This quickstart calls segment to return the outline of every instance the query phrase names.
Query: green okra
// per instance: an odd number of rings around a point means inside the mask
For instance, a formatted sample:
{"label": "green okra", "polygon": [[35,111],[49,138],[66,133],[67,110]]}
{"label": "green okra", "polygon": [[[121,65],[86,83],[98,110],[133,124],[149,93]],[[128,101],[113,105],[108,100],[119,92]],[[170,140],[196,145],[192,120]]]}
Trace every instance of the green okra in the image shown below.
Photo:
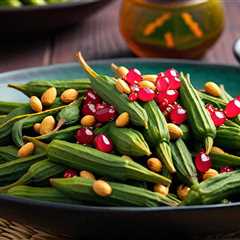
{"label": "green okra", "polygon": [[221,148],[232,150],[239,150],[240,148],[240,129],[239,127],[235,127],[222,125],[223,126],[218,127],[216,136],[215,141],[216,146],[223,147]]}
{"label": "green okra", "polygon": [[90,80],[88,79],[71,79],[67,80],[36,80],[23,84],[9,84],[8,86],[12,88],[16,89],[20,91],[26,95],[30,97],[31,96],[36,96],[41,97],[44,91],[51,87],[55,87],[57,90],[58,97],[59,96],[66,90],[71,88],[75,89],[80,92],[79,93],[81,96],[89,87],[90,89]]}
{"label": "green okra", "polygon": [[27,172],[23,175],[16,181],[8,185],[6,185],[2,187],[0,187],[0,192],[2,192],[19,185],[25,185],[29,183],[38,183],[48,179],[62,173],[67,169],[63,166],[49,161],[48,159],[44,159],[31,165]]}
{"label": "green okra", "polygon": [[183,133],[182,139],[186,142],[190,141],[191,137],[191,132],[189,126],[186,124],[182,124],[179,126]]}
{"label": "green okra", "polygon": [[91,86],[92,88],[103,100],[112,105],[116,108],[119,114],[123,113],[124,112],[128,112],[132,124],[138,126],[142,126],[146,128],[148,127],[148,117],[145,110],[144,110],[138,102],[131,102],[129,101],[127,96],[121,93],[116,89],[114,79],[108,76],[98,74],[92,69],[87,64],[80,54],[79,53],[79,58],[80,64],[83,70],[87,73],[90,78],[91,82]]}
{"label": "green okra", "polygon": [[25,107],[29,105],[28,103],[14,102],[10,102],[0,101],[0,113],[3,114],[7,114],[14,110],[15,109],[21,107]]}
{"label": "green okra", "polygon": [[[151,152],[148,145],[143,136],[140,132],[131,128],[119,128],[115,126],[115,123],[109,123],[102,128],[106,129],[102,131],[112,140],[112,141],[116,150],[121,154],[126,155],[140,157],[138,156],[143,156],[147,155],[147,156],[151,155]],[[101,131],[98,128],[97,132]]]}
{"label": "green okra", "polygon": [[[71,126],[61,130],[55,131],[53,131],[47,134],[38,136],[36,137],[31,138],[34,139],[45,142],[49,143],[50,142],[55,139],[56,140],[62,140],[69,141],[71,142],[75,140],[75,135],[78,129],[82,127],[79,125],[75,125],[77,126]],[[0,155],[1,157],[1,153]]]}
{"label": "green okra", "polygon": [[223,99],[216,97],[214,97],[204,92],[198,91],[196,90],[200,97],[202,101],[206,104],[212,104],[213,106],[221,109],[226,107],[227,101],[226,101]]}
{"label": "green okra", "polygon": [[1,146],[0,149],[0,156],[3,162],[8,162],[14,160],[18,158],[18,148],[16,146],[12,145],[7,145],[9,146]]}
{"label": "green okra", "polygon": [[19,147],[23,145],[24,145],[23,134],[23,129],[30,128],[36,123],[38,123],[40,122],[47,116],[53,115],[65,108],[69,106],[62,106],[60,107],[48,110],[30,115],[27,115],[26,117],[19,120],[14,123],[11,130],[12,134],[12,139],[15,144]]}
{"label": "green okra", "polygon": [[5,193],[3,194],[5,195],[30,199],[37,200],[54,202],[65,203],[71,203],[69,204],[78,203],[79,205],[79,201],[75,201],[67,197],[59,191],[57,189],[50,187],[36,187],[26,186],[22,185],[24,186],[17,186],[10,189]]}
{"label": "green okra", "polygon": [[11,183],[15,181],[20,177],[28,170],[31,165],[35,163],[44,159],[46,155],[46,151],[45,153],[42,149],[38,149],[35,154],[24,158],[18,158],[15,160],[1,164],[0,165],[0,185],[5,185]]}
{"label": "green okra", "polygon": [[216,128],[212,120],[210,115],[205,107],[205,106],[199,95],[195,89],[192,85],[190,81],[190,76],[188,75],[185,77],[182,72],[181,75],[181,87],[180,89],[181,101],[183,105],[187,111],[188,115],[188,120],[190,123],[192,128],[191,128],[194,135],[197,139],[202,140],[205,142],[205,147],[207,155],[210,152],[213,145],[213,141],[216,135]]}
{"label": "green okra", "polygon": [[157,154],[164,163],[166,167],[170,173],[174,173],[175,169],[173,164],[170,146],[170,138],[167,126],[167,123],[165,118],[163,114],[160,110],[155,101],[151,101],[149,102],[144,104],[144,108],[148,116],[148,119],[149,125],[148,129],[144,129],[143,133],[147,141],[150,145],[155,147]]}
{"label": "green okra", "polygon": [[226,153],[210,153],[210,157],[213,165],[215,167],[227,166],[238,167],[240,166],[240,157],[232,154]]}
{"label": "green okra", "polygon": [[53,140],[48,146],[48,156],[50,161],[68,166],[78,170],[88,170],[97,174],[101,176],[107,176],[115,178],[123,181],[129,179],[146,181],[160,183],[167,185],[171,184],[171,180],[167,178],[153,172],[147,169],[141,165],[131,160],[127,160],[116,155],[111,154],[102,152],[90,147],[84,146],[82,145],[59,140]]}
{"label": "green okra", "polygon": [[183,202],[182,204],[185,205],[191,205],[208,204],[219,203],[224,199],[228,198],[240,192],[240,170],[230,172],[226,173],[222,173],[214,177],[208,179],[202,182],[198,185],[193,185],[187,197]]}
{"label": "green okra", "polygon": [[13,7],[21,7],[22,5],[21,1],[17,0],[1,0],[0,2],[0,6]]}
{"label": "green okra", "polygon": [[36,6],[46,5],[47,4],[45,0],[22,0],[23,3],[27,5],[31,5]]}
{"label": "green okra", "polygon": [[99,196],[93,191],[92,187],[94,180],[87,179],[79,177],[72,178],[52,179],[50,181],[53,187],[54,187],[70,198],[77,200],[88,202],[94,202],[99,204],[115,206],[128,206],[151,207],[156,207],[161,205],[176,206],[180,203],[177,199],[170,198],[159,193],[153,192],[146,189],[125,184],[112,182],[108,182],[112,189],[111,195],[104,197]]}
{"label": "green okra", "polygon": [[177,175],[183,182],[189,186],[198,183],[197,172],[195,167],[193,161],[191,154],[188,149],[183,140],[181,138],[171,143],[171,147],[174,165],[175,166],[177,171],[176,170]]}

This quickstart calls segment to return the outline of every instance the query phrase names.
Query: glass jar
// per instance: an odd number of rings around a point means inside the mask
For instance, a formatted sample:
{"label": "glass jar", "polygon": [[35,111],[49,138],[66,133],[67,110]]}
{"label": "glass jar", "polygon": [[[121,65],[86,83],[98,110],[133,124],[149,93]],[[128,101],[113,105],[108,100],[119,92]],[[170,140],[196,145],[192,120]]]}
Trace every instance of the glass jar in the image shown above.
{"label": "glass jar", "polygon": [[214,44],[221,34],[224,27],[224,14],[223,5],[221,0],[123,0],[120,12],[120,31],[127,42],[130,49],[137,55],[141,57],[163,57],[186,58],[198,58],[202,56],[210,46]]}

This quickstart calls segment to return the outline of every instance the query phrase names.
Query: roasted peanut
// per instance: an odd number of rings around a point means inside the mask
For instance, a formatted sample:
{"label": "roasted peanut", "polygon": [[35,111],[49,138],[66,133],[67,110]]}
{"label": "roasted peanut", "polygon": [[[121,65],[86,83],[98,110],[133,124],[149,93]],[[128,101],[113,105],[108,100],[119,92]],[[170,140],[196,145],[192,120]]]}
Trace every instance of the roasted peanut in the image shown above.
{"label": "roasted peanut", "polygon": [[204,86],[204,88],[205,92],[212,96],[216,97],[220,97],[222,93],[221,89],[216,83],[212,82],[207,82]]}
{"label": "roasted peanut", "polygon": [[93,126],[96,122],[95,117],[92,115],[85,115],[81,120],[80,122],[82,126],[89,127]]}
{"label": "roasted peanut", "polygon": [[161,184],[155,184],[154,187],[154,192],[157,192],[165,196],[168,195],[169,189],[169,188]]}
{"label": "roasted peanut", "polygon": [[93,187],[94,192],[98,195],[103,197],[107,197],[107,196],[111,195],[112,191],[112,189],[110,185],[105,181],[101,180],[98,180],[94,182],[92,187]]}
{"label": "roasted peanut", "polygon": [[121,78],[125,76],[126,76],[129,71],[126,67],[122,66],[119,66],[119,67],[113,63],[111,65],[112,69],[116,74],[117,76]]}
{"label": "roasted peanut", "polygon": [[149,81],[153,83],[156,83],[157,77],[157,75],[151,74],[147,74],[149,75],[144,75],[142,76],[144,81]]}
{"label": "roasted peanut", "polygon": [[186,186],[182,185],[180,185],[177,189],[177,194],[179,198],[179,199],[184,200],[187,196],[190,190],[190,188]]}
{"label": "roasted peanut", "polygon": [[210,153],[223,154],[225,153],[224,150],[221,149],[221,148],[214,146],[213,146]]}
{"label": "roasted peanut", "polygon": [[35,123],[33,126],[34,131],[39,134],[40,132],[40,128],[41,124],[39,123]]}
{"label": "roasted peanut", "polygon": [[55,127],[55,122],[56,124],[54,117],[52,116],[48,116],[44,118],[41,123],[40,128],[40,134],[43,135],[50,133]]}
{"label": "roasted peanut", "polygon": [[130,87],[128,85],[125,81],[121,79],[117,79],[115,85],[116,89],[121,93],[124,93],[129,94],[131,91]]}
{"label": "roasted peanut", "polygon": [[217,176],[219,174],[215,169],[211,169],[211,168],[203,174],[203,180],[205,180],[209,178]]}
{"label": "roasted peanut", "polygon": [[144,88],[148,88],[154,90],[156,89],[156,86],[154,85],[155,84],[149,81],[145,80],[144,81],[140,81],[139,83],[139,87]]}
{"label": "roasted peanut", "polygon": [[34,144],[31,142],[29,142],[25,144],[18,150],[18,157],[22,157],[21,158],[29,156],[32,154],[35,148]]}
{"label": "roasted peanut", "polygon": [[41,99],[41,101],[44,106],[48,106],[53,104],[55,102],[57,95],[57,91],[55,87],[52,87],[48,89],[42,94]]}
{"label": "roasted peanut", "polygon": [[127,112],[123,112],[125,113],[120,114],[115,121],[116,126],[119,127],[126,127],[124,126],[128,125],[130,119],[129,118],[129,114]]}
{"label": "roasted peanut", "polygon": [[78,95],[78,91],[74,89],[68,89],[66,90],[62,93],[60,99],[61,97],[62,102],[66,103],[70,103],[77,99]]}
{"label": "roasted peanut", "polygon": [[85,170],[81,170],[83,171],[80,171],[80,177],[82,177],[88,179],[96,180],[94,175],[92,175],[94,174],[90,172]]}
{"label": "roasted peanut", "polygon": [[41,112],[43,108],[42,104],[39,98],[35,96],[31,96],[30,100],[29,102],[31,107],[34,112]]}
{"label": "roasted peanut", "polygon": [[162,168],[162,164],[160,160],[157,158],[149,158],[147,161],[147,165],[150,170],[156,172],[161,172]]}
{"label": "roasted peanut", "polygon": [[183,132],[181,128],[176,125],[172,123],[168,123],[167,125],[169,133],[171,140],[175,140],[182,137],[183,136]]}

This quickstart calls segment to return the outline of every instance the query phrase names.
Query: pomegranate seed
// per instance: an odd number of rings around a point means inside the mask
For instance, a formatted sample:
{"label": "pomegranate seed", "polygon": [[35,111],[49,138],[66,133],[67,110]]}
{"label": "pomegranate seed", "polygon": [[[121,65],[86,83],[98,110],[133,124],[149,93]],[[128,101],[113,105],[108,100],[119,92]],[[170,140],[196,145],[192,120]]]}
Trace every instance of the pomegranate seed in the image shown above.
{"label": "pomegranate seed", "polygon": [[100,134],[96,136],[94,140],[96,149],[98,149],[100,151],[108,153],[112,151],[113,147],[113,145],[111,139],[107,138],[107,136],[103,134]]}
{"label": "pomegranate seed", "polygon": [[198,171],[202,173],[204,173],[212,167],[212,165],[210,157],[205,153],[203,149],[195,156],[195,165]]}
{"label": "pomegranate seed", "polygon": [[138,92],[140,89],[138,85],[134,84],[130,86],[131,91],[134,92]]}
{"label": "pomegranate seed", "polygon": [[92,144],[94,140],[94,135],[93,131],[88,128],[83,127],[79,129],[78,130],[75,137],[77,141],[77,143],[82,144]]}
{"label": "pomegranate seed", "polygon": [[174,69],[168,69],[165,71],[165,75],[169,80],[169,89],[175,90],[180,88],[181,84],[181,82],[179,78],[179,73]]}
{"label": "pomegranate seed", "polygon": [[69,169],[65,171],[64,174],[64,178],[71,178],[77,176],[77,171],[70,169]]}
{"label": "pomegranate seed", "polygon": [[161,102],[158,102],[159,107],[162,112],[164,112],[167,108],[169,105],[168,101],[165,97]]}
{"label": "pomegranate seed", "polygon": [[234,170],[232,167],[227,166],[224,166],[220,167],[220,173],[224,173],[231,172]]}
{"label": "pomegranate seed", "polygon": [[137,100],[138,98],[138,94],[135,92],[131,93],[128,97],[129,101],[133,102]]}
{"label": "pomegranate seed", "polygon": [[224,124],[226,120],[226,117],[223,111],[216,110],[218,111],[211,112],[211,114],[210,114],[213,121],[215,125],[216,126],[220,126]]}
{"label": "pomegranate seed", "polygon": [[209,112],[210,114],[216,111],[218,109],[216,108],[211,104],[207,104],[205,107]]}
{"label": "pomegranate seed", "polygon": [[116,111],[114,107],[112,106],[107,105],[103,108],[99,108],[96,112],[95,116],[97,120],[98,121],[102,123],[104,123],[108,122],[112,120],[116,117]]}
{"label": "pomegranate seed", "polygon": [[141,88],[138,93],[138,97],[141,101],[146,102],[153,100],[155,96],[155,92],[152,89],[148,88]]}
{"label": "pomegranate seed", "polygon": [[100,97],[91,89],[90,89],[85,93],[85,97],[84,104],[90,103],[95,104],[100,103],[101,101]]}
{"label": "pomegranate seed", "polygon": [[123,77],[123,81],[124,80],[130,84],[131,85],[135,84],[141,81],[142,80],[142,76],[140,71],[134,68],[130,69],[129,70],[129,71],[126,76]]}
{"label": "pomegranate seed", "polygon": [[179,95],[178,91],[176,90],[167,90],[166,93],[166,97],[168,100],[169,104],[173,103],[178,99]]}
{"label": "pomegranate seed", "polygon": [[95,115],[96,111],[96,107],[95,104],[89,103],[85,104],[84,104],[82,108],[82,114],[85,115]]}
{"label": "pomegranate seed", "polygon": [[183,123],[183,122],[187,120],[187,111],[180,106],[181,105],[176,105],[172,110],[169,115],[170,121],[175,124],[179,124],[178,125]]}
{"label": "pomegranate seed", "polygon": [[168,90],[170,81],[169,80],[167,77],[163,77],[158,75],[156,83],[156,87],[159,92],[166,92]]}
{"label": "pomegranate seed", "polygon": [[109,105],[104,102],[103,102],[101,103],[96,104],[96,111],[101,110],[99,109],[103,109],[107,106]]}
{"label": "pomegranate seed", "polygon": [[229,102],[226,107],[225,111],[224,111],[227,117],[229,118],[233,118],[237,116],[239,113],[240,115],[240,100],[236,99],[234,99],[230,101]]}

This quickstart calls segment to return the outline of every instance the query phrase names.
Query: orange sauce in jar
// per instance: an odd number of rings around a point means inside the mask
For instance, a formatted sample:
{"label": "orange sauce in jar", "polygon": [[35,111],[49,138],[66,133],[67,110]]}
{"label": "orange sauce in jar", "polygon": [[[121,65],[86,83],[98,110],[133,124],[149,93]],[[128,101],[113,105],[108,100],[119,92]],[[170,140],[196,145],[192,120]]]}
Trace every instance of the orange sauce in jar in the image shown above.
{"label": "orange sauce in jar", "polygon": [[213,45],[222,33],[224,26],[224,12],[221,0],[123,0],[120,12],[120,30],[130,49],[137,55],[141,57],[163,57],[186,58],[197,58],[202,56],[209,47]]}

